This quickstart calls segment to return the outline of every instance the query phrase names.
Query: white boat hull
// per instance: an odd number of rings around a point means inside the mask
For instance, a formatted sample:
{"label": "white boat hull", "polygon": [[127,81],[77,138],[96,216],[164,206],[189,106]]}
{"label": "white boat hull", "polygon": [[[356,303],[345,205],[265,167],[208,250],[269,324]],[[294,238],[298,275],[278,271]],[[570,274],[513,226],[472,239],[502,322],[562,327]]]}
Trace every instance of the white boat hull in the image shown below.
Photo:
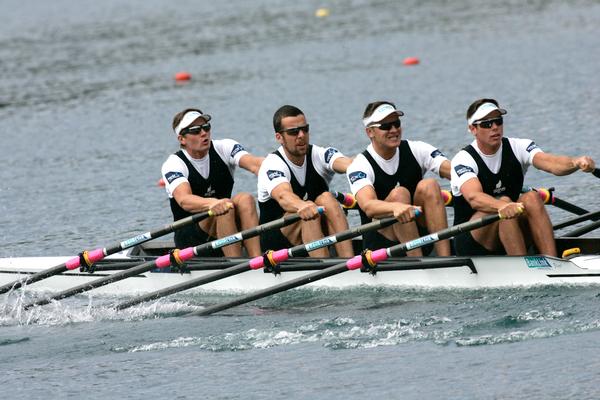
{"label": "white boat hull", "polygon": [[[444,258],[397,259],[383,263],[378,268],[378,272],[374,275],[356,270],[342,273],[307,285],[311,287],[334,288],[346,288],[358,286],[376,286],[439,288],[480,288],[540,285],[589,284],[600,284],[600,255],[574,257],[568,260],[543,256],[520,257],[500,256],[496,257]],[[215,272],[215,268],[201,271],[196,263],[191,272],[182,274],[173,272],[149,272],[94,289],[89,293],[118,296],[149,293]],[[302,276],[315,270],[294,270],[293,264],[283,264],[281,274],[277,275],[259,270],[246,272],[216,281],[191,290],[196,291],[222,291],[247,292],[263,289]],[[0,258],[0,285],[7,284],[27,275],[61,264],[71,257]],[[91,274],[75,270],[39,281],[23,288],[28,291],[59,292],[119,271],[101,271]],[[452,263],[457,265],[446,267],[431,267],[431,262]],[[116,255],[110,260],[117,262],[130,259],[122,255]],[[302,262],[307,265],[306,259]]]}

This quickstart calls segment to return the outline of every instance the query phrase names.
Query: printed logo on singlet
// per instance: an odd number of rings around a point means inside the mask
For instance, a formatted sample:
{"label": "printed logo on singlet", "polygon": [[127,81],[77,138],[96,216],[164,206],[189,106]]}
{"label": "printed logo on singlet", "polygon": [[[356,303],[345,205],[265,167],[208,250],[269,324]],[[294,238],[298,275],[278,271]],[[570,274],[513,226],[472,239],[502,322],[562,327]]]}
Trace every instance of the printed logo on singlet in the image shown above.
{"label": "printed logo on singlet", "polygon": [[179,178],[184,177],[183,173],[179,172],[169,172],[165,174],[165,177],[168,182],[171,183],[175,180]]}
{"label": "printed logo on singlet", "polygon": [[474,173],[474,169],[469,166],[463,165],[461,164],[454,167],[455,171],[459,177],[465,174],[466,173],[470,173],[468,172]]}
{"label": "printed logo on singlet", "polygon": [[535,142],[532,141],[526,149],[527,152],[530,152],[535,149],[538,148],[538,147]]}
{"label": "printed logo on singlet", "polygon": [[338,152],[338,150],[334,148],[330,147],[326,150],[325,155],[325,163],[329,163],[333,155]]}
{"label": "printed logo on singlet", "polygon": [[363,179],[367,177],[366,173],[365,173],[361,171],[357,171],[350,173],[348,177],[350,181],[351,185],[352,184],[361,179]]}
{"label": "printed logo on singlet", "polygon": [[439,156],[444,156],[445,158],[445,155],[438,149],[436,149],[430,154],[431,158],[435,158]]}
{"label": "printed logo on singlet", "polygon": [[281,177],[285,177],[285,175],[282,171],[274,170],[268,170],[267,173],[269,180],[273,180],[273,179]]}
{"label": "printed logo on singlet", "polygon": [[203,197],[211,197],[215,195],[216,193],[217,192],[213,189],[212,188],[210,184],[206,191]]}
{"label": "printed logo on singlet", "polygon": [[506,191],[506,187],[504,186],[503,185],[501,180],[499,180],[495,187],[492,194],[499,195],[505,192]]}
{"label": "printed logo on singlet", "polygon": [[231,152],[231,157],[233,157],[239,152],[245,150],[243,146],[240,144],[235,144]]}

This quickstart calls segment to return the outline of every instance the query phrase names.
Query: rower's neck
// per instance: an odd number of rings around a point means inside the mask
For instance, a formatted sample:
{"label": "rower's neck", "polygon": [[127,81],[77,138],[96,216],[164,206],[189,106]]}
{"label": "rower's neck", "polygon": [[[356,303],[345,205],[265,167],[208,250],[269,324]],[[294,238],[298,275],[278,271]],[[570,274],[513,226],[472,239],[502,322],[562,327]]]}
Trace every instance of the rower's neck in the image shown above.
{"label": "rower's neck", "polygon": [[381,157],[386,160],[390,160],[396,153],[398,149],[398,147],[390,147],[382,146],[376,142],[372,142],[373,148],[377,154]]}
{"label": "rower's neck", "polygon": [[477,145],[480,151],[484,154],[490,156],[496,154],[500,149],[502,145],[502,143],[498,144],[499,145],[492,146],[486,145],[479,142],[477,142]]}

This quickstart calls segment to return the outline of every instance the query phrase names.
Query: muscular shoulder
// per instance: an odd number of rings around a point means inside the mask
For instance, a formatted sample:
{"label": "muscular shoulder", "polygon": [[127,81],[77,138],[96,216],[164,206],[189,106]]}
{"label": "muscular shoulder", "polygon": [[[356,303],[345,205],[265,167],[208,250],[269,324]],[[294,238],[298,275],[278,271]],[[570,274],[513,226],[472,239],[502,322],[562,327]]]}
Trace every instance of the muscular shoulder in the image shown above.
{"label": "muscular shoulder", "polygon": [[239,159],[244,155],[248,153],[242,145],[238,142],[232,139],[218,139],[212,141],[214,149],[221,158],[222,159],[230,164],[232,163],[239,164]]}

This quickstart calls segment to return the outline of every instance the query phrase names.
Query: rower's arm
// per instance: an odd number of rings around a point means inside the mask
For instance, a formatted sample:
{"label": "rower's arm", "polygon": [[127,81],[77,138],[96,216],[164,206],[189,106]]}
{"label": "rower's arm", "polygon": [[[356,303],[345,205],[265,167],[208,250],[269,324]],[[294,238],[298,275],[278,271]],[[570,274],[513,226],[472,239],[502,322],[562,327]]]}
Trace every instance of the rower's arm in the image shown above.
{"label": "rower's arm", "polygon": [[541,152],[537,152],[533,157],[533,165],[538,169],[560,176],[568,175],[580,169],[585,172],[592,172],[595,168],[595,161],[588,156],[572,157]]}
{"label": "rower's arm", "polygon": [[[395,216],[399,218],[406,217],[403,219],[398,219],[404,222],[408,222],[414,215],[414,210],[412,215],[410,211],[415,208],[413,205],[396,202],[381,200],[378,199],[373,186],[369,185],[363,187],[356,193],[355,197],[360,207],[368,217],[378,219],[391,216]],[[399,217],[399,215],[403,215],[403,217]]]}
{"label": "rower's arm", "polygon": [[450,180],[451,178],[451,163],[449,160],[444,160],[440,166],[439,171],[440,178],[441,177]]}
{"label": "rower's arm", "polygon": [[348,166],[352,163],[353,159],[345,156],[343,156],[335,159],[332,166],[335,172],[340,173],[346,173]]}
{"label": "rower's arm", "polygon": [[478,178],[471,178],[464,183],[460,188],[460,190],[464,198],[474,210],[480,211],[486,213],[493,213],[497,212],[509,203],[505,200],[497,199],[483,192],[483,189]]}
{"label": "rower's arm", "polygon": [[249,153],[242,156],[239,161],[239,166],[254,174],[254,175],[258,175],[258,172],[263,161],[266,157],[261,157],[255,156]]}
{"label": "rower's arm", "polygon": [[283,182],[275,187],[271,192],[271,197],[278,202],[278,203],[286,212],[295,213],[297,212],[303,220],[308,220],[313,219],[319,216],[318,208],[314,202],[310,201],[304,201],[293,192],[291,185],[287,182]]}
{"label": "rower's arm", "polygon": [[177,186],[173,193],[173,196],[181,208],[190,213],[196,213],[211,210],[217,215],[221,215],[227,212],[232,205],[230,199],[225,199],[207,198],[196,195],[192,193],[191,187],[188,182],[183,182]]}

